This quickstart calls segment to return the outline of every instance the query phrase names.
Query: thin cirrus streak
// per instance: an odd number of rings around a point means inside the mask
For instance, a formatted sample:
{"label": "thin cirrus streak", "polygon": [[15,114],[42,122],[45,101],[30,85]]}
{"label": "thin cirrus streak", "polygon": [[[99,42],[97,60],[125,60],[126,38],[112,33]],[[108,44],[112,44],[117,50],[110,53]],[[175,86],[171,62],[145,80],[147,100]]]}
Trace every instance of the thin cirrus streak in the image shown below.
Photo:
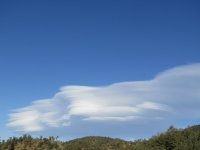
{"label": "thin cirrus streak", "polygon": [[68,128],[74,125],[78,128],[77,122],[83,122],[91,126],[99,121],[102,124],[112,121],[115,125],[121,122],[126,123],[134,122],[141,123],[140,128],[149,126],[147,124],[155,120],[161,120],[165,122],[169,122],[173,120],[173,123],[177,124],[176,120],[191,120],[199,119],[200,109],[200,63],[187,65],[180,66],[167,70],[158,74],[154,79],[145,81],[122,82],[106,86],[95,87],[85,86],[65,86],[50,99],[39,100],[32,102],[32,104],[26,107],[14,110],[9,115],[9,119],[7,125],[9,127],[15,131],[29,132],[40,131],[56,128]]}

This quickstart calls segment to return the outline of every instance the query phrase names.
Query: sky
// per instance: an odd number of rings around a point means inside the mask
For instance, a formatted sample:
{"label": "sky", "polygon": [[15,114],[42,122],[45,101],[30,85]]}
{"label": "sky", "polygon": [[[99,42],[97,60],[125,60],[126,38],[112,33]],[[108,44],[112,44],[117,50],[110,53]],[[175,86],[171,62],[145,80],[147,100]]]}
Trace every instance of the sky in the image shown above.
{"label": "sky", "polygon": [[50,0],[18,1],[2,1],[0,3],[0,125],[1,137],[18,136],[25,133],[33,135],[53,135],[68,139],[90,135],[96,135],[116,137],[126,139],[145,138],[162,131],[172,124],[179,127],[184,127],[199,123],[198,110],[199,106],[200,72],[200,2],[196,0],[170,0],[166,1],[152,0],[128,0],[124,1],[114,0],[103,0],[99,1],[89,0],[54,1]]}

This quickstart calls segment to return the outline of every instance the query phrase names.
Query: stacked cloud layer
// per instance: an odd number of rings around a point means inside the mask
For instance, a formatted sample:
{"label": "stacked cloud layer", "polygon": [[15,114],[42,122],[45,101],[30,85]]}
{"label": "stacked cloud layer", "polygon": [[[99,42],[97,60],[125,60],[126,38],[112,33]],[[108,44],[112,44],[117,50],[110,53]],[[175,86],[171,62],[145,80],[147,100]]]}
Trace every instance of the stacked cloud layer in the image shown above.
{"label": "stacked cloud layer", "polygon": [[[108,125],[110,126],[109,130],[118,128],[117,124],[126,126],[126,124],[130,124],[127,130],[133,129],[134,132],[139,128],[138,132],[144,130],[147,131],[151,131],[151,127],[154,123],[158,131],[165,125],[173,124],[176,125],[182,123],[186,125],[188,120],[193,121],[200,119],[200,64],[192,64],[190,65],[180,66],[165,71],[158,74],[153,80],[141,81],[123,82],[101,87],[79,86],[65,86],[61,88],[60,92],[56,93],[52,98],[48,99],[36,100],[29,106],[15,110],[9,115],[9,119],[7,126],[16,131],[29,132],[42,131],[52,129],[62,128],[67,130],[76,130],[76,135],[79,135],[78,131],[80,131],[80,135],[95,134],[99,134],[94,130],[89,130],[98,124],[101,124],[101,129]],[[84,133],[81,133],[80,129],[83,124],[91,127],[85,129]],[[118,136],[127,129],[122,130],[116,130],[112,132],[119,132]],[[106,131],[100,133],[106,136]],[[71,131],[67,133],[73,134],[73,132]]]}

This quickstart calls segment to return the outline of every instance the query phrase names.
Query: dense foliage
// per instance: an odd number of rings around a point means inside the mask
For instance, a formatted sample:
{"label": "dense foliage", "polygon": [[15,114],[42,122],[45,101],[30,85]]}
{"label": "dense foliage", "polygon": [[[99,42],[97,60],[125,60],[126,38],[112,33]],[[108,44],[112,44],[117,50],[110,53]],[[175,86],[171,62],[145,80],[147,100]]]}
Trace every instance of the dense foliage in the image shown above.
{"label": "dense foliage", "polygon": [[152,137],[148,140],[138,140],[131,142],[118,139],[114,139],[106,137],[86,137],[65,142],[61,142],[54,137],[44,138],[43,137],[37,138],[32,138],[31,136],[27,135],[18,138],[14,137],[7,140],[0,140],[0,150],[200,150],[200,126],[192,126],[194,127],[189,127],[185,129],[178,129],[171,127],[165,132]]}

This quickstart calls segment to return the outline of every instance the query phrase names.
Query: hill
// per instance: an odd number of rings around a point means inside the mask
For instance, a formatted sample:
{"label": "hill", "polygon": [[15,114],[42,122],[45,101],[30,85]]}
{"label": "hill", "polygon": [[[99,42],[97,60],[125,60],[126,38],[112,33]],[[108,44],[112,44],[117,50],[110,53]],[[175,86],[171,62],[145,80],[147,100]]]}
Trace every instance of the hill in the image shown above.
{"label": "hill", "polygon": [[200,150],[200,124],[195,126],[189,127],[185,129],[177,129],[171,126],[167,131],[154,136],[147,140],[142,140],[140,139],[132,142],[119,139],[115,139],[107,137],[101,137],[93,136],[75,139],[70,141],[62,142],[53,137],[45,138],[41,137],[37,138],[32,138],[31,136],[27,135],[18,138],[14,137],[10,138],[7,140],[2,140],[0,143],[0,150]]}

